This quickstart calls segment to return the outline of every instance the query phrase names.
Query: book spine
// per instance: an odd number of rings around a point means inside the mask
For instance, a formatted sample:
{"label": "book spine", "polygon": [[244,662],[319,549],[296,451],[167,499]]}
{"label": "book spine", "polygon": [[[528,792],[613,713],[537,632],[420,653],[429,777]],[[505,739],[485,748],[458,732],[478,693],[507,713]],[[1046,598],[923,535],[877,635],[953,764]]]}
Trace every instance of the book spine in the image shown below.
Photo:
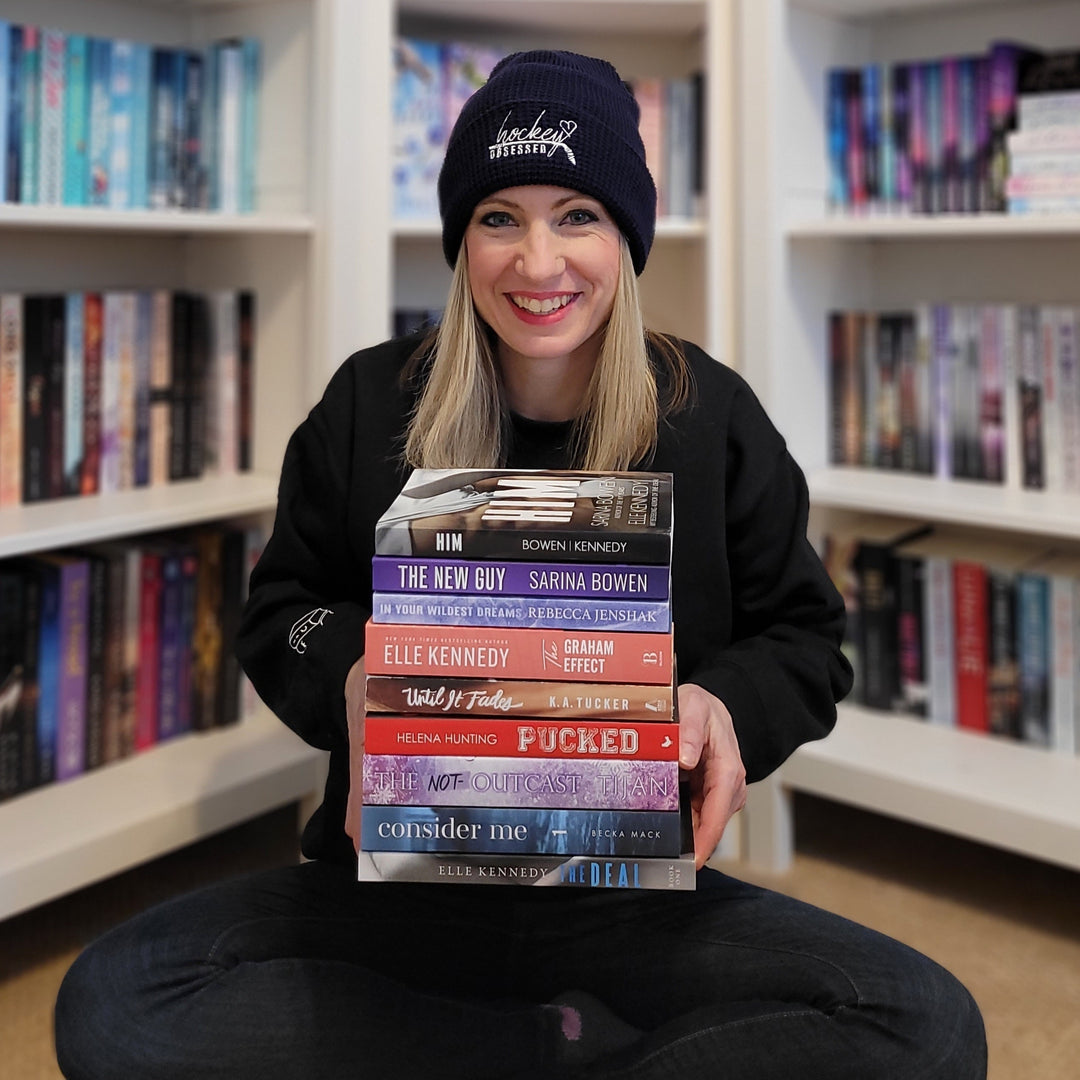
{"label": "book spine", "polygon": [[95,494],[100,488],[101,462],[103,350],[104,319],[102,295],[96,292],[84,293],[84,365],[83,394],[84,410],[83,429],[84,449],[80,481],[80,494]]}
{"label": "book spine", "polygon": [[217,166],[217,209],[226,213],[238,213],[240,208],[240,181],[243,128],[243,59],[241,45],[236,42],[221,43],[218,53],[218,85],[219,91]]}
{"label": "book spine", "polygon": [[458,626],[483,627],[577,629],[664,633],[671,629],[670,608],[667,602],[612,599],[569,599],[448,594],[434,596],[418,593],[374,593],[371,601],[374,621],[410,625],[452,624]]}
{"label": "book spine", "polygon": [[66,55],[64,119],[63,179],[62,200],[65,205],[85,205],[88,191],[87,172],[88,130],[88,77],[89,43],[86,35],[72,34],[67,36]]}
{"label": "book spine", "polygon": [[926,558],[924,568],[924,609],[926,613],[926,649],[929,701],[929,720],[936,725],[950,728],[956,725],[955,644],[953,609],[952,569],[950,560],[942,556],[931,555]]}
{"label": "book spine", "polygon": [[134,42],[132,57],[132,88],[130,178],[130,207],[143,210],[149,206],[150,136],[150,114],[152,98],[151,59],[151,50],[148,45]]}
{"label": "book spine", "polygon": [[440,627],[408,628],[369,621],[366,630],[367,671],[373,674],[396,675],[406,674],[435,675],[451,673],[458,677],[499,677],[521,679],[561,679],[575,682],[670,683],[672,678],[671,638],[669,634],[553,630]]}
{"label": "book spine", "polygon": [[689,891],[695,888],[696,877],[693,853],[673,858],[623,858],[601,859],[584,856],[497,855],[396,852],[362,853],[358,857],[358,880],[374,882],[450,882],[459,884],[558,887],[585,889],[632,889]]}
{"label": "book spine", "polygon": [[193,729],[193,695],[194,637],[196,610],[196,594],[198,579],[198,558],[194,551],[186,550],[181,555],[178,703],[177,709],[179,730],[185,733]]}
{"label": "book spine", "polygon": [[[157,593],[151,588],[148,599],[147,652],[146,672],[141,667],[143,647],[143,574],[144,552],[134,544],[126,549],[124,556],[124,603],[122,628],[122,709],[119,728],[119,748],[121,757],[129,756],[139,748],[140,695],[144,695],[145,704],[149,707],[142,730],[148,745],[152,745],[156,732],[156,643],[153,636],[154,618],[153,606],[157,603]],[[140,687],[140,677],[146,678],[148,682]]]}
{"label": "book spine", "polygon": [[112,42],[106,39],[91,38],[89,45],[89,64],[88,163],[88,186],[86,202],[91,205],[105,206],[110,205],[109,176],[111,149],[111,82]]}
{"label": "book spine", "polygon": [[125,612],[127,604],[127,553],[115,552],[103,559],[107,573],[104,660],[104,711],[102,741],[102,763],[109,763],[120,759],[126,695],[124,661]]}
{"label": "book spine", "polygon": [[1007,147],[1011,162],[1026,154],[1050,155],[1055,153],[1074,154],[1080,151],[1080,120],[1074,118],[1072,123],[1065,125],[1055,125],[1033,130],[1009,132],[1007,139]]}
{"label": "book spine", "polygon": [[170,137],[169,155],[170,159],[169,192],[169,206],[176,208],[185,208],[185,181],[187,90],[188,72],[186,48],[175,51],[171,70],[172,82]]}
{"label": "book spine", "polygon": [[172,301],[168,290],[155,290],[152,295],[152,316],[150,365],[149,413],[150,431],[150,484],[155,485],[169,481],[171,399],[172,393],[171,358],[171,323]]}
{"label": "book spine", "polygon": [[674,811],[542,810],[499,807],[389,806],[367,805],[361,817],[361,849],[367,851],[411,851],[550,854],[608,856],[677,856],[682,848],[680,814]]}
{"label": "book spine", "polygon": [[10,507],[19,504],[22,498],[23,447],[23,300],[19,294],[5,293],[0,296],[0,507]]}
{"label": "book spine", "polygon": [[[595,684],[510,680],[379,676],[368,674],[366,681],[366,708],[369,714],[382,712],[423,715],[467,714],[484,717],[500,717],[511,715],[581,720],[616,719],[631,721],[667,721],[673,719],[673,688],[661,685]],[[372,718],[368,715],[369,735]]]}
{"label": "book spine", "polygon": [[88,561],[87,605],[85,725],[85,769],[90,770],[101,766],[105,760],[105,695],[108,601],[108,561],[99,557],[91,557]]}
{"label": "book spine", "polygon": [[206,386],[210,346],[210,322],[208,297],[198,293],[189,295],[189,324],[187,382],[187,407],[185,415],[186,428],[184,442],[184,478],[197,478],[203,475],[205,468],[206,446]]}
{"label": "book spine", "polygon": [[257,158],[259,142],[259,112],[261,69],[260,41],[253,37],[244,37],[241,42],[242,78],[240,109],[240,137],[238,193],[238,208],[241,213],[253,212],[257,205]]}
{"label": "book spine", "polygon": [[75,495],[80,493],[84,454],[84,431],[85,409],[84,396],[85,374],[85,328],[84,324],[85,304],[84,293],[71,291],[65,298],[64,423],[63,446],[63,464],[64,494]]}
{"label": "book spine", "polygon": [[43,204],[60,205],[63,200],[64,178],[64,106],[66,91],[66,43],[64,34],[54,30],[43,30],[40,35],[41,61],[39,117],[39,182],[38,201]]}
{"label": "book spine", "polygon": [[953,565],[953,598],[955,645],[957,726],[985,733],[989,728],[987,701],[988,633],[986,567],[980,563],[958,559]]}
{"label": "book spine", "polygon": [[891,70],[892,133],[895,184],[894,210],[907,211],[912,208],[912,180],[910,143],[911,121],[910,98],[910,64],[901,62],[894,65]]}
{"label": "book spine", "polygon": [[897,628],[897,609],[896,586],[897,562],[889,546],[872,542],[861,542],[856,557],[858,579],[861,641],[857,644],[864,668],[863,704],[871,708],[892,709],[899,696],[900,686],[896,632]]}
{"label": "book spine", "polygon": [[0,203],[7,201],[7,156],[11,85],[10,75],[13,65],[12,27],[8,20],[0,18]]}
{"label": "book spine", "polygon": [[827,73],[826,93],[827,151],[829,184],[828,193],[830,210],[842,212],[849,208],[849,191],[846,162],[847,152],[846,85],[847,70],[839,68],[830,68]]}
{"label": "book spine", "polygon": [[84,558],[65,563],[60,570],[61,589],[60,606],[60,679],[59,683],[56,780],[69,779],[85,771],[89,565]]}
{"label": "book spine", "polygon": [[46,416],[48,397],[48,369],[46,355],[46,320],[45,297],[28,295],[23,300],[23,361],[22,470],[22,501],[27,503],[41,500],[47,497],[47,455]]}
{"label": "book spine", "polygon": [[25,690],[25,673],[23,665],[23,637],[25,621],[25,593],[22,576],[17,570],[10,571],[0,568],[0,802],[21,792],[23,785],[23,729],[20,719],[20,703]]}
{"label": "book spine", "polygon": [[630,760],[676,761],[678,756],[678,730],[667,722],[633,722],[617,720],[611,723],[581,721],[559,723],[530,718],[519,720],[443,717],[436,724],[425,717],[372,715],[367,716],[365,732],[366,753],[387,755],[418,754],[440,756],[454,755],[491,758],[557,758],[599,761]]}
{"label": "book spine", "polygon": [[253,466],[254,426],[255,296],[251,290],[240,290],[237,295],[238,341],[237,361],[238,365],[238,414],[237,463],[239,471],[249,471]]}
{"label": "book spine", "polygon": [[202,100],[205,93],[203,57],[201,51],[187,50],[182,55],[181,62],[184,66],[184,76],[181,143],[182,147],[181,167],[182,205],[188,209],[199,208],[202,199],[203,177],[201,169],[201,120],[203,108]]}
{"label": "book spine", "polygon": [[1080,580],[1067,574],[1055,574],[1050,578],[1051,640],[1053,671],[1051,693],[1050,744],[1053,749],[1066,754],[1074,754],[1078,752],[1077,729],[1080,720],[1080,649],[1078,645],[1077,632],[1080,621]]}
{"label": "book spine", "polygon": [[994,734],[1015,738],[1019,736],[1019,693],[1017,652],[1016,583],[1014,574],[990,567],[988,571],[988,651],[987,694],[988,730]]}
{"label": "book spine", "polygon": [[188,415],[190,407],[189,392],[190,368],[190,323],[191,297],[188,293],[174,292],[171,297],[170,328],[170,368],[172,379],[169,419],[169,480],[177,480],[185,478],[185,462],[190,457],[185,444],[189,428]]}
{"label": "book spine", "polygon": [[978,382],[979,400],[978,415],[982,479],[1001,484],[1004,480],[1004,369],[1001,350],[1001,328],[997,306],[986,304],[977,308],[979,377]]}
{"label": "book spine", "polygon": [[1022,487],[1026,489],[1041,489],[1045,487],[1042,423],[1042,375],[1039,342],[1039,309],[1032,305],[1020,305],[1017,309],[1017,345],[1022,477]]}
{"label": "book spine", "polygon": [[596,597],[650,600],[668,600],[670,595],[670,574],[667,566],[539,563],[520,561],[483,562],[446,559],[415,559],[376,555],[372,561],[373,590],[382,593],[469,593],[523,597]]}
{"label": "book spine", "polygon": [[135,670],[135,716],[134,749],[143,750],[155,745],[158,738],[158,716],[160,705],[161,614],[164,580],[164,559],[161,553],[147,550],[143,552],[140,560],[138,643],[138,657]]}
{"label": "book spine", "polygon": [[45,297],[45,344],[48,385],[46,411],[46,495],[50,498],[58,498],[64,494],[63,464],[65,420],[65,299],[62,295]]}
{"label": "book spine", "polygon": [[40,84],[41,80],[41,35],[38,26],[24,25],[22,29],[22,119],[21,132],[22,136],[20,190],[20,201],[25,204],[37,203],[39,199]]}
{"label": "book spine", "polygon": [[179,706],[181,607],[181,556],[179,551],[171,551],[162,557],[159,627],[157,733],[159,742],[178,735],[180,729]]}
{"label": "book spine", "polygon": [[149,147],[148,205],[153,209],[165,209],[170,207],[173,178],[174,109],[173,104],[174,83],[173,68],[178,61],[177,55],[173,50],[165,48],[153,48],[151,56],[151,97]]}
{"label": "book spine", "polygon": [[23,790],[36,786],[41,780],[41,753],[39,732],[42,620],[44,610],[42,578],[32,567],[23,574],[24,604],[23,647],[23,690],[19,704],[18,722],[21,729],[21,743],[22,755],[20,784]]}
{"label": "book spine", "polygon": [[1080,492],[1080,345],[1077,332],[1077,312],[1075,308],[1063,307],[1059,311],[1057,329],[1059,401],[1060,405],[1063,478],[1063,486],[1066,491],[1074,493]]}
{"label": "book spine", "polygon": [[3,148],[3,160],[4,200],[13,203],[21,202],[22,119],[23,113],[22,99],[23,91],[23,26],[9,23],[9,67],[7,75],[8,103],[6,144]]}
{"label": "book spine", "polygon": [[194,630],[192,638],[192,676],[191,709],[192,727],[197,730],[208,730],[218,725],[219,687],[223,665],[223,651],[222,607],[224,592],[222,579],[224,538],[219,529],[203,529],[198,532],[195,540],[198,556]]}
{"label": "book spine", "polygon": [[1050,633],[1049,578],[1039,573],[1023,572],[1018,575],[1017,584],[1018,659],[1019,673],[1021,737],[1027,743],[1046,747],[1050,745],[1050,686],[1052,667]]}
{"label": "book spine", "polygon": [[897,558],[897,632],[899,687],[898,707],[906,713],[923,717],[928,714],[928,693],[925,648],[924,576],[925,566],[923,558],[902,556]]}
{"label": "book spine", "polygon": [[472,806],[553,809],[616,809],[628,811],[679,811],[678,763],[673,761],[621,760],[598,762],[575,759],[549,759],[524,763],[520,759],[492,758],[475,759],[450,756],[377,755],[365,750],[362,773],[364,805],[411,806]]}
{"label": "book spine", "polygon": [[119,355],[118,360],[119,388],[117,449],[118,453],[118,480],[120,488],[125,490],[134,487],[135,469],[136,415],[136,370],[135,347],[136,319],[136,293],[124,290],[116,295],[119,309],[117,330]]}
{"label": "book spine", "polygon": [[136,487],[148,486],[151,480],[150,411],[153,317],[153,295],[146,291],[138,291],[134,296],[133,359],[134,384],[133,457],[133,482]]}
{"label": "book spine", "polygon": [[105,494],[120,490],[120,451],[121,373],[120,366],[122,319],[120,294],[114,291],[103,293],[102,315],[100,441],[100,457],[99,490]]}
{"label": "book spine", "polygon": [[57,778],[57,764],[59,701],[61,662],[60,626],[61,618],[61,586],[58,568],[40,562],[40,579],[41,587],[38,659],[37,759],[36,782],[42,784],[52,783]]}
{"label": "book spine", "polygon": [[237,355],[238,337],[237,294],[229,289],[214,293],[211,299],[211,320],[212,342],[209,350],[210,364],[206,379],[206,469],[218,475],[229,475],[237,472],[237,452],[239,443],[238,420],[238,359]]}
{"label": "book spine", "polygon": [[1063,490],[1064,452],[1062,440],[1062,419],[1059,384],[1059,335],[1058,330],[1059,316],[1068,310],[1047,304],[1039,309],[1039,347],[1042,382],[1042,419],[1044,482],[1046,490],[1055,492]]}

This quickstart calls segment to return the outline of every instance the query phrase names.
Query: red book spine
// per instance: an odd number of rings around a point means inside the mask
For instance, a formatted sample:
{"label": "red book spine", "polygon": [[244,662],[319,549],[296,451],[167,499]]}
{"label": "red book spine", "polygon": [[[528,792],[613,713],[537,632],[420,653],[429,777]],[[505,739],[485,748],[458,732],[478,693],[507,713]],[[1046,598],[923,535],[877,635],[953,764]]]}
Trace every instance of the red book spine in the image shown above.
{"label": "red book spine", "polygon": [[407,626],[368,622],[366,630],[366,672],[387,675],[417,674],[526,679],[556,679],[574,682],[613,682],[663,684],[672,680],[672,638],[670,634],[574,631],[522,628],[463,628],[455,626]]}
{"label": "red book spine", "polygon": [[555,722],[529,718],[513,719],[470,719],[393,716],[370,714],[365,719],[364,749],[367,754],[453,754],[490,757],[544,757],[606,759],[676,760],[678,756],[678,726],[670,722]]}
{"label": "red book spine", "polygon": [[988,691],[988,616],[986,567],[977,562],[956,560],[953,570],[957,724],[961,727],[982,732],[989,731]]}
{"label": "red book spine", "polygon": [[139,613],[139,660],[135,687],[136,711],[135,750],[142,750],[154,745],[158,737],[158,715],[160,692],[159,663],[160,655],[160,627],[163,586],[163,556],[159,553],[145,550],[142,555]]}

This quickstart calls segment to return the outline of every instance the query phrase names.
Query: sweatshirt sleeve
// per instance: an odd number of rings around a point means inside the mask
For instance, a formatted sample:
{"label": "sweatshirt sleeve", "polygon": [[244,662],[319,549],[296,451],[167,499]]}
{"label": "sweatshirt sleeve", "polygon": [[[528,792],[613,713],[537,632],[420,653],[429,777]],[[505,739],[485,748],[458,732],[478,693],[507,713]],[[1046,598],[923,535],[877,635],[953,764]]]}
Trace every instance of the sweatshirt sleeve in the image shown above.
{"label": "sweatshirt sleeve", "polygon": [[807,537],[808,494],[804,476],[754,395],[747,388],[736,396],[728,430],[725,488],[725,539],[731,600],[729,644],[705,657],[687,677],[720,698],[731,711],[749,781],[760,779],[774,771],[801,743],[826,736],[836,722],[835,704],[851,689],[852,672],[840,648],[845,622],[844,604]]}
{"label": "sweatshirt sleeve", "polygon": [[265,703],[308,743],[327,750],[347,746],[344,688],[347,672],[364,651],[364,626],[370,614],[370,581],[366,590],[360,572],[365,556],[352,550],[347,526],[348,498],[351,489],[355,416],[353,371],[347,364],[332,377],[324,396],[290,438],[283,461],[273,533],[251,576],[249,593],[235,647],[241,663]]}

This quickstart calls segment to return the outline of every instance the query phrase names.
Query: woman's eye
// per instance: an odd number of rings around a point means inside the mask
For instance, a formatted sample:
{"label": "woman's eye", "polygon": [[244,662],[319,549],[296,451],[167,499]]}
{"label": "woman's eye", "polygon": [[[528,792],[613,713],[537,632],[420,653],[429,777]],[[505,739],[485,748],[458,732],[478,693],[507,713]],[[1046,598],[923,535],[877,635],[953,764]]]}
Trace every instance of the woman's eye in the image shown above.
{"label": "woman's eye", "polygon": [[501,227],[513,224],[513,219],[509,213],[504,211],[491,211],[481,216],[479,224],[490,227]]}
{"label": "woman's eye", "polygon": [[569,224],[576,225],[582,225],[591,223],[599,220],[598,215],[592,211],[584,208],[577,208],[569,211],[566,215],[565,219]]}

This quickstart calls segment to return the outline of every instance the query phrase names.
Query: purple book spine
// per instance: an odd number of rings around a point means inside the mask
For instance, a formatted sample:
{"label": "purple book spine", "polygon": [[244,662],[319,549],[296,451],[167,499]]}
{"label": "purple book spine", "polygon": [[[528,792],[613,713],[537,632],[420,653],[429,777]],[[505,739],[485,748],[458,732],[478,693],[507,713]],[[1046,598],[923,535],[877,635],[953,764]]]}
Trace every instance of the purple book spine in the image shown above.
{"label": "purple book spine", "polygon": [[60,658],[57,743],[57,780],[65,780],[80,774],[85,770],[85,760],[89,599],[89,563],[83,559],[63,564],[60,580]]}
{"label": "purple book spine", "polygon": [[375,556],[372,561],[373,589],[377,592],[448,593],[516,596],[633,598],[641,600],[665,600],[669,598],[670,577],[667,565],[610,565],[452,560]]}
{"label": "purple book spine", "polygon": [[363,802],[372,805],[500,806],[526,808],[652,810],[679,810],[678,761],[549,759],[524,762],[519,759],[440,756],[365,754],[363,761]]}
{"label": "purple book spine", "polygon": [[671,628],[670,605],[663,601],[639,601],[615,599],[529,597],[489,595],[394,593],[375,592],[372,599],[373,621],[377,623],[415,625],[445,625],[516,628],[525,627],[548,629],[641,631],[666,634]]}
{"label": "purple book spine", "polygon": [[161,596],[159,681],[160,695],[158,718],[158,739],[164,740],[179,734],[181,730],[180,712],[181,648],[181,559],[179,554],[169,553],[163,560],[163,587]]}

